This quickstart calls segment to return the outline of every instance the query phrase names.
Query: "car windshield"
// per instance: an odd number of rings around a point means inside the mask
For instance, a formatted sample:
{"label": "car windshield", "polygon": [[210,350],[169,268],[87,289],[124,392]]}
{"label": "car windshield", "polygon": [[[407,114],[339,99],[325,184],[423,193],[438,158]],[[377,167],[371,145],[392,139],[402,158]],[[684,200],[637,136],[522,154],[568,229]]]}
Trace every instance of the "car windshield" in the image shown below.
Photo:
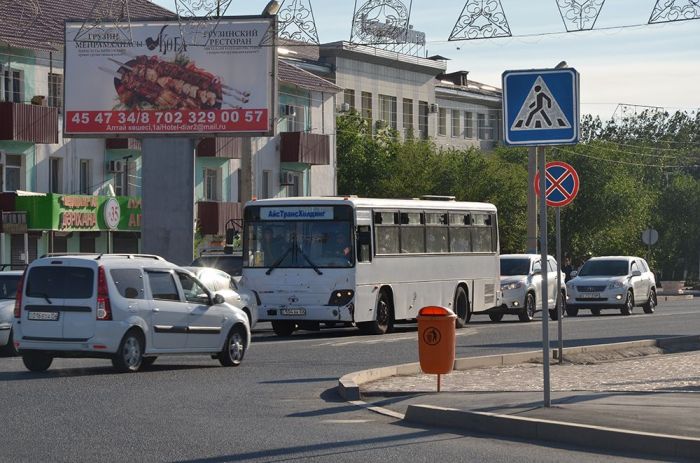
{"label": "car windshield", "polygon": [[15,299],[17,290],[17,286],[21,275],[0,275],[0,299]]}
{"label": "car windshield", "polygon": [[623,276],[628,274],[628,260],[588,260],[583,266],[578,274],[580,276]]}
{"label": "car windshield", "polygon": [[242,264],[242,255],[204,255],[193,261],[191,265],[194,267],[212,267],[223,271],[232,276],[241,276]]}
{"label": "car windshield", "polygon": [[501,258],[500,263],[500,275],[505,276],[528,275],[530,268],[530,260],[526,258],[506,258],[508,259]]}

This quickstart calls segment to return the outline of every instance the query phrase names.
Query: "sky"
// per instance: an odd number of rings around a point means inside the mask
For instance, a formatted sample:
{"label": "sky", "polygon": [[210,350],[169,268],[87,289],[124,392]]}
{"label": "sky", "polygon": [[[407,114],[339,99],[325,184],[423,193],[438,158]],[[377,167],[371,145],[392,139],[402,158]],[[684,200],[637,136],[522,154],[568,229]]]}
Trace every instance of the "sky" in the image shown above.
{"label": "sky", "polygon": [[[656,25],[646,25],[657,0],[606,0],[593,31],[567,33],[555,0],[501,0],[513,37],[449,42],[448,38],[467,0],[412,0],[411,22],[415,29],[426,33],[428,55],[439,54],[448,58],[448,72],[467,70],[471,80],[501,87],[501,75],[505,70],[549,68],[564,60],[581,74],[581,113],[598,115],[605,120],[622,114],[618,104],[663,107],[670,111],[682,110],[693,111],[700,108],[700,19]],[[355,0],[297,0],[312,5],[320,43],[349,40]],[[231,0],[226,15],[257,15],[265,6],[268,0]],[[158,4],[175,12],[175,0],[154,0]],[[676,0],[677,4],[689,4],[691,0]],[[356,0],[361,6],[367,0]],[[411,0],[401,0],[408,6]]]}

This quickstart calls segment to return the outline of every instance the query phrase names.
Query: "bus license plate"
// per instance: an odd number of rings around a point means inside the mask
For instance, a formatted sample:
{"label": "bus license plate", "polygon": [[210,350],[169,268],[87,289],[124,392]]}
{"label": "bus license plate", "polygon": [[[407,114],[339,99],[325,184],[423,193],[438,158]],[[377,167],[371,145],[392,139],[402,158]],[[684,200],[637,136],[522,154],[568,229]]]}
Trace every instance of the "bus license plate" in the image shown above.
{"label": "bus license plate", "polygon": [[57,321],[59,318],[59,312],[28,312],[28,320],[43,321]]}
{"label": "bus license plate", "polygon": [[288,308],[286,309],[281,309],[280,311],[282,315],[289,316],[302,316],[306,315],[306,309],[304,308]]}

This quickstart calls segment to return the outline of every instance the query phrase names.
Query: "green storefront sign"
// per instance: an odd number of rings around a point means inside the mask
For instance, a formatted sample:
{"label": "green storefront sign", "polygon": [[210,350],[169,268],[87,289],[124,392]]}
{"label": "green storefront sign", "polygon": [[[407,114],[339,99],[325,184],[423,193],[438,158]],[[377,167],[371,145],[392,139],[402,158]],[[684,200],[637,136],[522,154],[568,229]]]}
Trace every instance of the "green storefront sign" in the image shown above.
{"label": "green storefront sign", "polygon": [[50,230],[66,232],[81,231],[140,231],[141,219],[141,198],[117,196],[91,196],[46,194],[40,195],[16,196],[16,211],[27,211],[27,224],[29,230]]}

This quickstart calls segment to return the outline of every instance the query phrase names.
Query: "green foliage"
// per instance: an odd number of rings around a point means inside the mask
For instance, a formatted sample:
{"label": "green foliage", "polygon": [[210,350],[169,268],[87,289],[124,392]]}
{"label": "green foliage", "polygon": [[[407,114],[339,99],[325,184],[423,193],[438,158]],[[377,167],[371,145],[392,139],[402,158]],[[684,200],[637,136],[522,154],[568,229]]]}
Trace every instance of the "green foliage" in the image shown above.
{"label": "green foliage", "polygon": [[[648,257],[653,267],[663,272],[666,279],[697,275],[700,247],[700,114],[647,111],[618,121],[604,121],[586,115],[582,122],[582,143],[574,147],[551,148],[547,149],[547,161],[562,160],[574,165],[580,177],[581,188],[575,202],[561,210],[562,228],[562,249],[576,260],[590,252],[594,255],[647,255],[648,250],[641,240],[642,231],[651,226],[659,231],[660,239]],[[492,202],[499,210],[501,252],[525,252],[527,232],[527,149],[499,147],[487,153],[474,149],[458,150],[437,148],[433,142],[408,137],[401,142],[394,131],[379,127],[376,132],[355,112],[338,118],[338,193],[371,197],[410,198],[428,194],[455,196],[458,200]],[[549,243],[554,244],[554,211],[550,208]]]}

